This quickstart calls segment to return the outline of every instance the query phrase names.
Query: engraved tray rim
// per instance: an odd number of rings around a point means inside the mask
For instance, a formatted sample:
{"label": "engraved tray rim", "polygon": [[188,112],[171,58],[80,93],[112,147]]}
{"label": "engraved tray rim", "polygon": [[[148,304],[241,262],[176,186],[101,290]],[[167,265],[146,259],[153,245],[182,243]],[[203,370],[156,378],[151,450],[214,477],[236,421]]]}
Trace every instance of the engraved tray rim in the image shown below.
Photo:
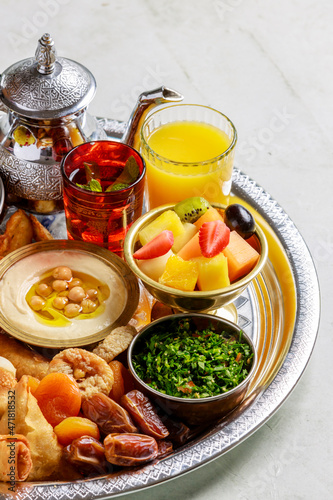
{"label": "engraved tray rim", "polygon": [[241,197],[255,208],[275,232],[287,255],[294,275],[296,290],[296,317],[292,341],[284,361],[272,381],[254,401],[237,416],[218,430],[210,433],[194,443],[154,464],[148,465],[135,472],[125,472],[111,479],[103,478],[73,482],[21,484],[17,491],[22,500],[54,499],[58,500],[73,499],[106,499],[137,491],[177,477],[217,458],[245,440],[267,421],[280,407],[296,386],[306,367],[313,351],[319,326],[320,310],[320,299],[319,284],[313,260],[304,240],[292,221],[279,204],[260,186],[248,176],[235,167],[233,174],[233,193]]}

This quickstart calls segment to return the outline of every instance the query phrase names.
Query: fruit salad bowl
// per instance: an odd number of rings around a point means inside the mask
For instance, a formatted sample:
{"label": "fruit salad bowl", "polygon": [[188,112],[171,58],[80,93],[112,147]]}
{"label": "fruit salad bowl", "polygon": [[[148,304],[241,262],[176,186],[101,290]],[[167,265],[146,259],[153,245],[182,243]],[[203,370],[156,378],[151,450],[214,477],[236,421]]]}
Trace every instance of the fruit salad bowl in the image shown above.
{"label": "fruit salad bowl", "polygon": [[[146,274],[143,269],[139,267],[138,261],[132,256],[140,246],[139,236],[140,232],[163,213],[174,208],[175,204],[167,204],[151,210],[142,215],[131,227],[126,236],[124,244],[124,253],[125,259],[133,272],[142,282],[151,295],[160,302],[172,308],[182,312],[206,312],[217,309],[233,302],[244,290],[250,283],[261,271],[267,260],[268,250],[267,242],[264,234],[260,227],[256,224],[252,239],[257,248],[259,255],[256,265],[243,277],[229,285],[212,290],[203,290],[184,291],[164,284]],[[222,216],[226,207],[220,204],[211,204]]]}

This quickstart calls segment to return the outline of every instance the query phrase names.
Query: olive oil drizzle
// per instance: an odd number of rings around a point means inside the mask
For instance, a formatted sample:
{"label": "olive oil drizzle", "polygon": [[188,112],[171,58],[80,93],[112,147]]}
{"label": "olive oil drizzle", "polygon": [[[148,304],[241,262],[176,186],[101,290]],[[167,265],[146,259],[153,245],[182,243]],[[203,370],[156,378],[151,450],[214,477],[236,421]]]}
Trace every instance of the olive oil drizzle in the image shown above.
{"label": "olive oil drizzle", "polygon": [[84,313],[80,312],[77,316],[70,318],[65,316],[64,310],[58,309],[53,306],[53,300],[58,296],[66,296],[66,292],[58,292],[53,290],[51,294],[46,297],[42,297],[45,301],[44,307],[38,311],[34,310],[30,305],[31,298],[35,295],[38,295],[37,288],[40,284],[44,283],[52,287],[52,283],[55,279],[52,275],[54,269],[51,269],[42,275],[38,281],[31,286],[25,297],[26,300],[30,308],[34,313],[38,321],[46,325],[57,327],[63,327],[68,325],[77,320],[81,320],[95,318],[104,312],[105,308],[105,300],[110,296],[110,289],[106,284],[85,273],[72,271],[72,278],[67,282],[69,283],[75,279],[80,279],[82,282],[82,287],[85,291],[89,289],[97,289],[97,299],[95,300],[97,307],[92,313]]}

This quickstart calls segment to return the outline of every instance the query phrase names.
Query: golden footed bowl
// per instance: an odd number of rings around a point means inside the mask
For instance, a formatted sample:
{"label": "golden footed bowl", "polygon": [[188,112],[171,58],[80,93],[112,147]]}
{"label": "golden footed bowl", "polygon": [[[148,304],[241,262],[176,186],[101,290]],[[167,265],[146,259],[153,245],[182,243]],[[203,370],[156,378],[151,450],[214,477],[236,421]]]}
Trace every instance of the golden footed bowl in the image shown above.
{"label": "golden footed bowl", "polygon": [[[133,256],[139,240],[138,235],[141,230],[165,211],[174,208],[174,204],[167,204],[151,210],[140,217],[131,227],[126,236],[124,244],[124,253],[125,259],[130,268],[134,273],[143,283],[152,296],[162,303],[180,311],[188,312],[207,311],[217,309],[234,301],[260,272],[267,261],[268,251],[268,247],[266,237],[260,227],[256,224],[255,236],[258,242],[260,257],[255,267],[245,276],[237,281],[226,287],[209,291],[182,291],[162,284],[150,278],[140,270]],[[213,204],[213,207],[222,212],[226,206],[219,204]]]}

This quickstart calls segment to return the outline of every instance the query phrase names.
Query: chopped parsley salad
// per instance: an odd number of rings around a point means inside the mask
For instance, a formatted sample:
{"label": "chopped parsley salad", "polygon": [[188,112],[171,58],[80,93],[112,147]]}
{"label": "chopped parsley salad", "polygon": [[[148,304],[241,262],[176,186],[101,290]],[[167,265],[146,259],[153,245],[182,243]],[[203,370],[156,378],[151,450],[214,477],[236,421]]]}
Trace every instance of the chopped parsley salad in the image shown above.
{"label": "chopped parsley salad", "polygon": [[171,396],[187,398],[204,398],[219,395],[237,387],[247,376],[252,366],[253,352],[251,348],[242,338],[242,332],[230,336],[227,332],[217,333],[213,326],[200,331],[192,327],[188,319],[182,319],[169,330],[162,326],[156,325],[156,332],[148,338],[142,338],[132,357],[132,363],[136,373],[146,384],[157,391]]}

